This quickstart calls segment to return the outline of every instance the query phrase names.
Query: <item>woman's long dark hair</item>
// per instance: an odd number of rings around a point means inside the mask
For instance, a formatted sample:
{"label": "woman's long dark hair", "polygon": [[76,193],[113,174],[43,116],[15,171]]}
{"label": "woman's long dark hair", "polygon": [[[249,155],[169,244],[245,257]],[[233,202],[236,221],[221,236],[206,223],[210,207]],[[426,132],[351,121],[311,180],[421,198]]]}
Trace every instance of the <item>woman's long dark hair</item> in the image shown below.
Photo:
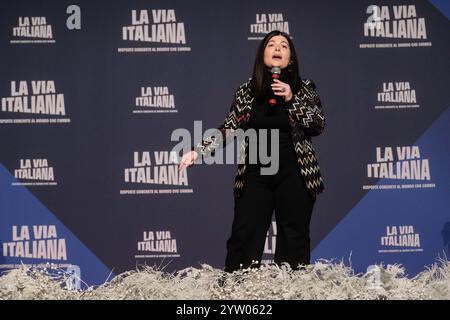
{"label": "woman's long dark hair", "polygon": [[294,94],[300,90],[302,82],[300,77],[298,60],[294,45],[288,34],[282,31],[274,30],[266,35],[259,45],[256,55],[251,83],[251,88],[252,94],[258,102],[266,98],[270,89],[270,85],[272,81],[270,72],[264,62],[264,52],[268,43],[272,37],[280,35],[286,38],[289,44],[291,57],[290,58],[290,63],[285,70],[282,70],[282,76],[280,80],[287,83],[291,86],[291,89]]}

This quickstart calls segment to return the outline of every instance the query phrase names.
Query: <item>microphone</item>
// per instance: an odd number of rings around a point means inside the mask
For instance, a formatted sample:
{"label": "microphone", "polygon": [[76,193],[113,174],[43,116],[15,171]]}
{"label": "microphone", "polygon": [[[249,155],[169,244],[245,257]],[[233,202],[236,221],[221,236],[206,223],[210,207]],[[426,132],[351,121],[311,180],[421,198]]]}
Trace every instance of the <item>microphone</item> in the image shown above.
{"label": "microphone", "polygon": [[[272,82],[275,79],[279,79],[281,74],[281,68],[278,66],[273,66],[270,71],[271,73]],[[273,96],[273,92],[271,97],[268,102],[270,106],[275,106],[277,102],[277,99]]]}

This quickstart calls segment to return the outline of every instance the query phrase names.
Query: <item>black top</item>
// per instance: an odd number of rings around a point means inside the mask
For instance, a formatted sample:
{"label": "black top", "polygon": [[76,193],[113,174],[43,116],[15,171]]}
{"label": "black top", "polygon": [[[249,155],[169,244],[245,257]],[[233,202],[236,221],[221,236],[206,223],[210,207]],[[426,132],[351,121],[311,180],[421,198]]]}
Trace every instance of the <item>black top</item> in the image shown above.
{"label": "black top", "polygon": [[[250,118],[248,124],[248,129],[252,128],[256,130],[258,139],[258,145],[261,138],[258,129],[267,129],[267,138],[262,137],[263,139],[263,143],[267,143],[268,152],[267,153],[270,157],[271,151],[271,129],[279,129],[279,147],[280,165],[282,166],[288,164],[296,163],[297,160],[294,149],[291,134],[291,126],[289,122],[288,113],[284,106],[279,103],[274,106],[270,106],[267,101],[262,103],[253,102]],[[259,160],[259,151],[258,154],[258,164],[250,164],[249,167],[257,168],[262,165]],[[247,165],[249,160],[248,153],[247,155]],[[249,145],[249,153],[251,149]]]}
{"label": "black top", "polygon": [[283,135],[290,134],[291,127],[289,123],[288,113],[286,109],[282,105],[278,104],[274,106],[270,106],[267,101],[261,104],[255,103],[252,106],[251,116],[248,124],[249,128],[260,129],[279,129],[281,134],[283,131]]}

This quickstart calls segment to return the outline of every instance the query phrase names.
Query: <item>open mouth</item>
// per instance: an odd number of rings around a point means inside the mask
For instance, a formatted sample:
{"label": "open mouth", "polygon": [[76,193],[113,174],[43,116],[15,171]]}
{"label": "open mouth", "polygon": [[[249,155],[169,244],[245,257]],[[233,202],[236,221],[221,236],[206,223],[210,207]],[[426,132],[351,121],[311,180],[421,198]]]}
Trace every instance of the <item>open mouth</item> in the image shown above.
{"label": "open mouth", "polygon": [[274,55],[273,54],[272,59],[278,61],[282,60],[282,56],[280,55]]}

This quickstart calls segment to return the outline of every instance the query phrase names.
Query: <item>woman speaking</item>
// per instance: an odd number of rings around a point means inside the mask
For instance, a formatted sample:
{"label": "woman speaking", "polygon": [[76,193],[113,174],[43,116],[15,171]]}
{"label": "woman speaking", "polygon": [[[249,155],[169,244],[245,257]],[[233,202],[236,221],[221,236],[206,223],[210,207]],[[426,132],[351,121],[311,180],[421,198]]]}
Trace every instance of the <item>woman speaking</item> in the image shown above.
{"label": "woman speaking", "polygon": [[[277,144],[266,146],[271,153],[278,147],[279,163],[277,172],[271,175],[263,174],[261,170],[266,165],[258,158],[256,163],[249,162],[249,140],[243,140],[244,160],[238,166],[234,187],[234,216],[231,235],[227,242],[227,254],[225,264],[225,271],[230,272],[243,268],[258,267],[262,258],[266,236],[275,210],[277,230],[274,263],[288,263],[293,270],[310,263],[310,234],[309,229],[311,217],[316,198],[324,189],[322,178],[310,137],[322,134],[325,126],[325,120],[320,100],[312,81],[300,79],[297,55],[293,43],[288,34],[280,31],[272,31],[265,36],[257,50],[252,77],[238,88],[228,115],[219,129],[223,136],[223,141],[230,141],[230,137],[238,129],[246,130],[255,129],[259,136],[260,129],[265,129],[272,133],[277,130],[279,139]],[[183,155],[179,166],[180,170],[193,165],[199,156],[207,157],[224,145],[215,143],[216,137],[210,137],[205,139],[191,151]]]}

